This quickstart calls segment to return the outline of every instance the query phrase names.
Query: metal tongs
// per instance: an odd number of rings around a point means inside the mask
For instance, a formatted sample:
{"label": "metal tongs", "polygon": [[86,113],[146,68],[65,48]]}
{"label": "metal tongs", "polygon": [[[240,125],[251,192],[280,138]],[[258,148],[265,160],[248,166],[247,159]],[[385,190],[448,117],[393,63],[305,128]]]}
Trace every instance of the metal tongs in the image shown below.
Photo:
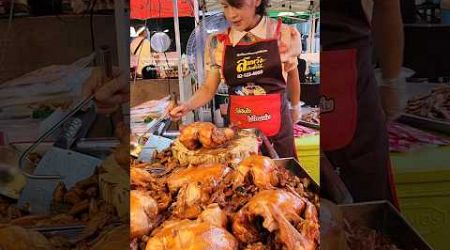
{"label": "metal tongs", "polygon": [[[147,139],[146,135],[151,134],[155,134],[155,132],[158,132],[157,135],[161,135],[165,133],[172,123],[172,122],[169,116],[169,109],[166,109],[162,115],[158,118],[154,120],[154,124],[143,133],[137,138],[137,144],[131,146],[134,147],[130,152],[131,156],[138,158],[140,153],[145,145],[148,138]],[[169,100],[172,103],[168,105],[177,105],[177,98],[175,93],[176,92],[172,93]],[[161,129],[161,125],[165,125],[162,127]]]}
{"label": "metal tongs", "polygon": [[[41,143],[51,135],[63,125],[70,119],[79,111],[90,103],[94,98],[96,94],[92,94],[79,102],[60,120],[54,125],[39,137],[35,142],[22,153],[19,159],[19,168],[24,175],[28,178],[35,179],[62,179],[62,177],[58,175],[37,175],[31,174],[25,171],[25,160],[27,160],[30,153],[39,146],[40,142]],[[112,78],[112,61],[111,52],[108,46],[102,46],[100,50],[101,58],[103,61],[104,71],[105,77]]]}
{"label": "metal tongs", "polygon": [[275,159],[279,159],[279,155],[278,154],[269,140],[265,134],[259,129],[255,129],[256,133],[257,136],[260,137],[266,150],[269,155],[270,158]]}

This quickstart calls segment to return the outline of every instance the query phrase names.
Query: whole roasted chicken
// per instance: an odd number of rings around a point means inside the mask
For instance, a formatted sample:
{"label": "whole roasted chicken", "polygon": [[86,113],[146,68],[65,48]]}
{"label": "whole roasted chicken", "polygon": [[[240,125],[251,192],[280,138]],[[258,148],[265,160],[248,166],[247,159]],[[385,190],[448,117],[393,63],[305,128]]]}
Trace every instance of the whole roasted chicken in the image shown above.
{"label": "whole roasted chicken", "polygon": [[271,244],[284,246],[283,249],[292,250],[297,250],[301,249],[310,250],[316,249],[318,245],[319,233],[318,214],[315,206],[305,199],[294,193],[278,189],[261,191],[257,194],[235,215],[232,227],[234,235],[243,243],[252,244],[263,241],[261,231],[262,227],[275,237]]}
{"label": "whole roasted chicken", "polygon": [[140,237],[149,233],[153,229],[158,213],[158,205],[156,201],[146,193],[143,191],[135,190],[131,190],[130,193],[130,237],[135,238]]}
{"label": "whole roasted chicken", "polygon": [[210,195],[223,177],[225,176],[230,169],[222,164],[206,164],[208,165],[195,166],[187,168],[173,174],[169,177],[167,182],[169,189],[173,192],[178,191],[177,199],[173,213],[178,218],[185,218],[194,219],[201,213],[203,205],[206,205],[210,198]]}
{"label": "whole roasted chicken", "polygon": [[194,150],[204,147],[202,148],[210,149],[217,148],[223,145],[234,138],[235,134],[234,130],[227,128],[217,128],[214,124],[207,122],[195,122],[181,129],[179,139],[184,146],[190,150]]}
{"label": "whole roasted chicken", "polygon": [[208,208],[204,210],[197,220],[184,220],[168,221],[162,225],[162,228],[158,229],[148,241],[147,240],[146,250],[183,250],[187,249],[192,250],[207,250],[211,249],[218,250],[238,250],[238,243],[234,236],[226,230],[227,218],[217,204],[211,204]]}

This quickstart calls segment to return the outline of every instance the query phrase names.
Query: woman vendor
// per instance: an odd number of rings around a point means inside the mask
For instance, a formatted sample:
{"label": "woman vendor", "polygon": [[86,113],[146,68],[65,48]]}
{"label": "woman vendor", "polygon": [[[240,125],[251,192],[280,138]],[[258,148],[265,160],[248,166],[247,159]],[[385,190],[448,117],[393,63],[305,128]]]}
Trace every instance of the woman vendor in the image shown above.
{"label": "woman vendor", "polygon": [[300,37],[298,31],[266,16],[266,8],[269,0],[221,0],[225,18],[230,22],[230,28],[209,37],[206,48],[205,59],[207,68],[206,79],[204,83],[191,99],[169,111],[172,119],[178,120],[187,113],[206,104],[213,98],[222,78],[227,85],[230,97],[228,112],[229,120],[232,125],[242,128],[259,128],[271,141],[275,149],[280,157],[296,157],[296,153],[293,134],[293,124],[300,118],[300,86],[297,65],[297,57],[301,52]]}
{"label": "woman vendor", "polygon": [[[321,185],[321,195],[333,193],[332,183],[327,178],[330,169],[336,169],[356,202],[375,200],[388,200],[397,205],[396,197],[389,156],[388,136],[386,126],[387,122],[395,119],[401,109],[401,83],[400,74],[402,62],[403,42],[403,34],[399,0],[345,0],[341,1],[321,0],[321,43],[322,47],[321,58],[321,147],[326,157],[321,159],[321,178],[326,185]],[[373,44],[377,51],[383,75],[383,81],[377,86],[373,69],[372,58]]]}

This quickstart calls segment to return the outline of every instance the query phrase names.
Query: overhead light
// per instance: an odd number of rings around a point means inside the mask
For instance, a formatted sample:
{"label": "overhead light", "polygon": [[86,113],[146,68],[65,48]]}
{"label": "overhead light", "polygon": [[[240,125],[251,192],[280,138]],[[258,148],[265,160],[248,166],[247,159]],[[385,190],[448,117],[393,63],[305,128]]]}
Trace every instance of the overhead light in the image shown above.
{"label": "overhead light", "polygon": [[217,29],[207,29],[207,33],[209,34],[220,31]]}
{"label": "overhead light", "polygon": [[167,33],[169,32],[169,29],[166,29],[162,32]]}
{"label": "overhead light", "polygon": [[293,12],[279,12],[278,15],[279,17],[286,16],[293,16],[297,15]]}

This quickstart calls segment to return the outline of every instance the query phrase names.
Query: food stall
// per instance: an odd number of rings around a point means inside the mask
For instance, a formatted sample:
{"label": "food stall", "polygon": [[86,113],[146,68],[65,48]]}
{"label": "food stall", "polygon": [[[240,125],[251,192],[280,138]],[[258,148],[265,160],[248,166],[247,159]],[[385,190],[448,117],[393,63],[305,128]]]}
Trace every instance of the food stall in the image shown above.
{"label": "food stall", "polygon": [[[256,129],[246,129],[228,128],[221,114],[227,103],[226,86],[221,85],[214,101],[196,112],[195,121],[171,122],[167,115],[168,106],[184,99],[178,95],[186,85],[193,87],[184,98],[190,97],[201,81],[199,61],[203,62],[203,52],[199,53],[199,42],[194,52],[189,41],[186,54],[189,76],[184,73],[177,75],[187,77],[180,86],[180,92],[174,91],[175,80],[165,87],[165,95],[148,91],[147,100],[143,94],[145,86],[137,92],[139,80],[132,85],[131,102],[130,120],[131,124],[131,196],[130,219],[131,249],[151,249],[161,247],[180,249],[186,246],[209,247],[215,249],[250,249],[281,248],[294,249],[300,244],[309,249],[319,249],[319,188],[318,181],[319,135],[318,128],[319,118],[316,107],[305,104],[305,124],[296,126],[297,143],[304,147],[301,153],[300,162],[292,158],[280,159],[265,135]],[[195,30],[199,34],[199,27],[211,28],[211,24],[220,22],[212,11],[220,9],[219,1],[206,1],[206,6],[214,9],[202,10],[202,21]],[[295,13],[290,13],[282,19],[292,21],[299,16]],[[177,235],[186,235],[182,242],[178,240]],[[272,13],[276,19],[282,12]],[[161,83],[170,81],[161,78]],[[191,35],[192,39],[195,43],[195,35]]]}
{"label": "food stall", "polygon": [[[8,30],[0,35],[1,42],[0,51],[2,68],[0,74],[1,103],[0,134],[0,164],[1,168],[0,193],[1,247],[7,249],[48,249],[103,248],[113,240],[120,250],[128,245],[128,227],[125,223],[128,218],[128,206],[123,201],[128,200],[129,193],[128,162],[128,132],[123,134],[123,113],[117,112],[112,120],[97,114],[92,104],[86,105],[85,110],[71,111],[88,102],[80,102],[82,85],[93,72],[94,59],[99,66],[111,65],[123,66],[124,56],[121,52],[122,32],[111,27],[120,27],[121,20],[115,20],[115,16],[121,18],[126,12],[122,1],[108,1],[107,10],[93,6],[78,13],[74,10],[54,10],[50,13],[40,13],[56,7],[43,4],[25,16],[8,10],[8,17],[0,20],[1,30]],[[90,23],[96,25],[92,30],[96,39],[94,44],[89,29]],[[124,147],[117,147],[125,140]],[[109,27],[100,32],[102,27]]]}
{"label": "food stall", "polygon": [[[296,143],[300,160],[305,162],[306,168],[315,173],[315,179],[319,181],[318,169],[319,165],[319,119],[318,108],[320,75],[319,62],[319,45],[320,39],[318,10],[312,10],[310,3],[303,2],[293,3],[290,8],[279,3],[275,2],[267,15],[275,19],[282,18],[283,22],[296,28],[301,34],[301,41],[303,49],[300,59],[306,61],[306,67],[302,73],[305,79],[300,82],[306,89],[301,95],[309,101],[304,106],[305,119],[310,121],[311,117],[315,117],[313,123],[300,124],[296,126],[297,136]],[[202,80],[203,64],[204,45],[207,35],[222,28],[223,25],[227,25],[220,13],[220,5],[214,1],[207,1],[201,15],[201,22],[196,23],[196,27],[190,36],[185,49],[186,55],[179,60],[171,56],[177,53],[173,52],[164,53],[167,58],[153,62],[161,74],[170,65],[175,66],[180,60],[183,70],[177,73],[182,79],[178,89],[174,88],[176,75],[169,79],[132,79],[131,88],[131,107],[151,100],[160,99],[175,92],[179,97],[180,101],[187,100],[200,85]],[[210,121],[221,127],[226,124],[224,112],[228,98],[226,85],[221,84],[214,100],[209,104],[195,111],[193,115],[182,122],[186,124],[195,121]],[[173,13],[157,11],[159,5],[153,4],[153,8],[148,8],[155,12],[153,16],[145,12],[144,4],[137,6],[136,2],[137,9],[134,14],[132,8],[132,18],[141,19],[138,23],[151,27],[156,26],[152,23],[159,24],[161,31],[165,26],[161,25],[162,20],[166,22],[168,17],[172,16],[176,19]],[[186,8],[186,2],[178,1],[179,9],[179,17],[184,17],[192,15],[197,18],[199,14]],[[170,41],[171,46],[177,41]],[[161,15],[164,19],[156,19]],[[303,11],[291,11],[293,10],[305,10]],[[150,35],[150,40],[154,36]]]}

